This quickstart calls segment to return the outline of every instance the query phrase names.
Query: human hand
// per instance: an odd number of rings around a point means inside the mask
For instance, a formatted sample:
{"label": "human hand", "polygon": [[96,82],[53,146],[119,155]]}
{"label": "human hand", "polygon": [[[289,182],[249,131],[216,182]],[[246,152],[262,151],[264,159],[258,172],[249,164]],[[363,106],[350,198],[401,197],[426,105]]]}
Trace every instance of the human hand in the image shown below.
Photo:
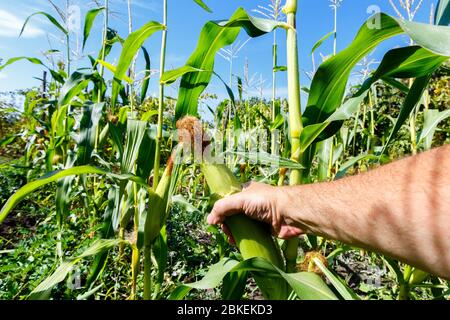
{"label": "human hand", "polygon": [[[287,239],[298,236],[304,233],[301,229],[295,226],[294,222],[289,216],[285,207],[286,198],[283,191],[283,187],[273,187],[265,184],[252,182],[243,188],[242,192],[229,196],[217,201],[207,219],[208,224],[223,224],[227,216],[242,213],[253,219],[261,221],[271,225],[273,234],[278,237],[283,239]],[[231,239],[231,233],[224,227],[225,232]]]}

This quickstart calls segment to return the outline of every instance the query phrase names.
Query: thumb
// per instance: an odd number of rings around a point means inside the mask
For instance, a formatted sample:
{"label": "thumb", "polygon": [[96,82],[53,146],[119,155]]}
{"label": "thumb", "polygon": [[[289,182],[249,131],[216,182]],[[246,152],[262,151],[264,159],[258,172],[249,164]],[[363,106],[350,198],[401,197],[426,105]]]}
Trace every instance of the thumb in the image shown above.
{"label": "thumb", "polygon": [[207,220],[208,224],[218,224],[224,222],[225,218],[235,214],[242,213],[245,202],[245,198],[242,193],[238,193],[233,195],[226,197],[216,202],[210,214],[208,215]]}

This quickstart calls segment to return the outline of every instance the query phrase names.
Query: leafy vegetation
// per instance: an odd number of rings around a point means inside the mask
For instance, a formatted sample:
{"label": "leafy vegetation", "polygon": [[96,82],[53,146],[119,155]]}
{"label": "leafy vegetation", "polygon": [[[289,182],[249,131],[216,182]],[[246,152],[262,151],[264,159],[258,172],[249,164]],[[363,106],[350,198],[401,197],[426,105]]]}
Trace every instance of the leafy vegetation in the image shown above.
{"label": "leafy vegetation", "polygon": [[[0,65],[0,71],[20,60],[43,66],[51,77],[42,79],[43,87],[7,94],[25,97],[20,109],[9,103],[0,103],[0,299],[253,299],[263,297],[269,299],[445,299],[450,295],[450,282],[386,257],[315,236],[283,241],[273,238],[267,227],[242,215],[233,216],[225,222],[236,240],[237,248],[230,245],[220,230],[206,225],[204,218],[215,201],[240,190],[242,182],[257,180],[276,185],[293,185],[338,179],[346,175],[358,173],[400,157],[450,142],[449,80],[450,32],[448,25],[449,1],[439,1],[433,25],[419,23],[381,13],[363,24],[350,45],[340,52],[336,51],[338,1],[332,1],[335,17],[335,29],[319,40],[311,51],[312,58],[324,42],[334,39],[334,52],[313,71],[309,88],[300,86],[296,22],[297,0],[273,1],[270,6],[256,9],[261,19],[239,7],[228,20],[206,22],[200,34],[197,47],[184,65],[174,70],[165,70],[167,31],[167,0],[163,0],[163,22],[152,21],[122,37],[109,26],[109,0],[86,14],[83,32],[83,48],[89,39],[93,25],[103,16],[103,41],[97,56],[89,56],[91,66],[72,71],[69,33],[64,22],[46,12],[33,13],[25,22],[22,33],[33,16],[42,14],[66,39],[67,56],[55,66],[48,66],[35,57],[12,58]],[[219,51],[234,43],[243,29],[249,37],[273,36],[272,101],[245,95],[246,88],[251,82],[246,74],[226,84],[213,68]],[[410,45],[389,50],[374,71],[367,64],[362,83],[349,85],[351,72],[383,41],[401,33],[412,39]],[[148,80],[151,75],[149,55],[143,44],[147,39],[162,34],[159,98],[148,97]],[[199,122],[199,101],[211,95],[205,92],[212,77],[219,77],[229,98],[210,110],[214,120]],[[278,65],[276,32],[287,33],[287,66]],[[276,78],[287,75],[289,89],[287,100],[277,97]],[[142,52],[146,67],[143,79],[137,79],[135,69],[138,52]],[[120,58],[115,65],[107,59],[113,46],[121,48]],[[179,87],[177,99],[166,97],[164,89],[170,84]],[[301,106],[301,90],[308,95],[306,107]],[[205,2],[194,0],[205,11],[211,11]],[[110,82],[105,75],[105,68],[114,74]]]}

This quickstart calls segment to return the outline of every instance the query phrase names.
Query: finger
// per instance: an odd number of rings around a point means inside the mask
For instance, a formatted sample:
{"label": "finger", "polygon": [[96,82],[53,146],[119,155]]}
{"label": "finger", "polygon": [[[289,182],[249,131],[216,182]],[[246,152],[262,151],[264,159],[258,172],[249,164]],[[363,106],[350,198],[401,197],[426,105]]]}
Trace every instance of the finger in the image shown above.
{"label": "finger", "polygon": [[229,228],[225,225],[227,224],[221,224],[221,227],[223,231],[227,237],[228,241],[230,244],[235,246],[236,244],[236,243]]}
{"label": "finger", "polygon": [[305,233],[300,229],[292,226],[282,226],[279,231],[277,236],[282,239],[288,239],[300,236],[301,235]]}
{"label": "finger", "polygon": [[227,216],[228,216],[242,212],[245,201],[245,197],[240,193],[239,193],[224,198],[216,202],[210,214],[208,215],[207,220],[208,224],[218,224],[223,222]]}

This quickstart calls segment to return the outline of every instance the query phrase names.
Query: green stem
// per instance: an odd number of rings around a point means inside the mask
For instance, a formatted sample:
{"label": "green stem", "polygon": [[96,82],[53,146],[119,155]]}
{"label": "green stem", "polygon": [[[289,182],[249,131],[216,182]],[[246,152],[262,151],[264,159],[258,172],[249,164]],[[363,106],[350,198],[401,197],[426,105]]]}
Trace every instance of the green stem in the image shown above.
{"label": "green stem", "polygon": [[152,296],[152,282],[151,271],[152,267],[151,254],[151,246],[146,246],[144,249],[144,292],[143,296],[144,300],[151,300]]}
{"label": "green stem", "polygon": [[403,283],[401,283],[399,290],[398,300],[409,300],[410,296],[410,286],[409,284],[412,273],[412,268],[410,265],[406,265],[404,273],[404,279]]}
{"label": "green stem", "polygon": [[137,279],[139,272],[139,253],[140,255],[139,249],[136,248],[138,247],[133,246],[132,251],[132,278],[131,293],[130,300],[136,300],[137,294]]}
{"label": "green stem", "polygon": [[357,155],[356,154],[356,149],[357,129],[359,120],[360,112],[360,108],[359,106],[355,117],[355,121],[353,129],[353,156]]}
{"label": "green stem", "polygon": [[[130,103],[131,113],[133,116],[134,112],[134,108],[135,106],[134,101],[135,93],[134,86],[135,72],[137,56],[139,54],[136,54],[133,58],[133,60],[130,68],[128,72],[129,76],[132,80],[132,82],[129,86],[130,98]],[[128,31],[130,35],[133,31],[132,15],[131,4],[131,0],[127,0],[128,18]]]}
{"label": "green stem", "polygon": [[[274,31],[273,47],[272,51],[273,59],[272,80],[272,122],[274,122],[277,115],[276,104],[276,74],[275,67],[276,69],[278,63],[277,60],[277,48],[276,35],[276,31]],[[271,138],[271,148],[272,154],[276,155],[276,143],[277,143],[275,134],[273,131]]]}
{"label": "green stem", "polygon": [[375,120],[374,111],[373,96],[371,91],[369,91],[369,97],[370,117],[370,135],[368,141],[367,153],[370,153],[373,149],[375,141],[374,142],[375,136]]}
{"label": "green stem", "polygon": [[[105,60],[106,52],[107,30],[108,26],[109,4],[109,0],[105,0],[104,4],[105,8],[105,13],[103,29],[102,39],[101,60],[104,61]],[[95,144],[94,150],[97,151],[99,142],[99,125],[96,127]],[[99,87],[98,89],[98,93],[97,102],[100,103],[102,102],[101,92],[101,88]],[[102,78],[103,78],[104,72],[104,67],[101,63],[99,73]]]}
{"label": "green stem", "polygon": [[[287,17],[287,23],[290,27],[287,31],[287,63],[288,85],[289,123],[291,139],[291,159],[296,162],[300,162],[302,157],[300,150],[301,148],[300,136],[303,129],[301,114],[300,85],[299,74],[298,49],[298,45],[296,25],[297,0],[287,0],[283,10]],[[294,272],[296,268],[296,262],[299,238],[294,238],[287,241],[286,248],[284,252],[286,260],[286,268],[287,272]],[[301,184],[303,179],[301,170],[292,170],[290,177],[290,185],[296,185]]]}
{"label": "green stem", "polygon": [[67,50],[66,55],[67,53],[67,68],[68,76],[70,76],[71,72],[71,62],[70,53],[71,49],[70,48],[70,35],[69,30],[66,36],[66,40],[67,44],[66,48]]}
{"label": "green stem", "polygon": [[[160,159],[161,157],[162,132],[163,120],[164,96],[164,85],[160,83],[159,90],[159,97],[158,120],[156,142],[155,158],[154,165],[154,172],[153,187],[155,190],[159,182]],[[163,75],[165,67],[166,44],[167,42],[167,29],[165,29],[162,32],[162,39],[160,59],[160,78]],[[163,0],[163,25],[167,28],[167,4],[167,0]]]}
{"label": "green stem", "polygon": [[[132,278],[131,299],[135,301],[137,290],[136,291],[137,284],[137,279],[139,272],[139,262],[140,252],[137,247],[133,246],[132,257]],[[139,231],[139,211],[138,194],[138,190],[137,183],[133,183],[134,203],[134,220],[133,218],[134,226],[134,230],[136,237]],[[134,174],[136,174],[136,165],[135,163]]]}
{"label": "green stem", "polygon": [[[104,61],[106,54],[107,30],[109,22],[108,20],[109,10],[109,0],[105,0],[104,4],[105,8],[105,12],[102,39],[101,60]],[[100,127],[100,123],[96,127],[94,143],[94,152],[97,153],[99,145]],[[94,190],[94,194],[93,199],[95,199],[95,195],[98,194],[97,191],[98,186],[97,182],[97,178],[95,175],[93,182]],[[100,103],[102,102],[102,94],[101,87],[98,87],[98,93],[97,102]],[[101,63],[99,72],[101,77],[103,78],[104,72],[104,67]],[[94,204],[94,215],[97,216],[96,207]]]}

